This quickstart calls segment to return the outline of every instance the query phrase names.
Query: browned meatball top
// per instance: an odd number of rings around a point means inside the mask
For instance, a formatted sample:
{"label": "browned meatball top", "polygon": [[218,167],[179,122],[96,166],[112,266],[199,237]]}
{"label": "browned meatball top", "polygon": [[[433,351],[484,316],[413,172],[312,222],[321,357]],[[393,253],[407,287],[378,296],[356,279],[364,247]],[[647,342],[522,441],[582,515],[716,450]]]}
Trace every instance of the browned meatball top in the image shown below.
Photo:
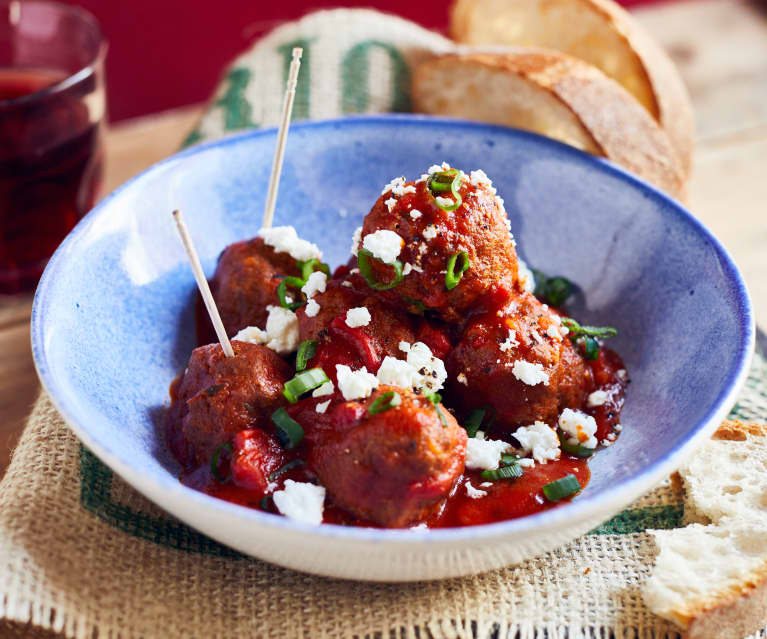
{"label": "browned meatball top", "polygon": [[[435,407],[430,400],[400,388],[382,386],[367,399],[350,402],[338,401],[330,407],[321,425],[308,426],[309,448],[309,464],[336,503],[360,518],[388,527],[403,527],[423,521],[438,510],[451,491],[464,469],[466,433],[444,406]],[[396,390],[401,400],[399,405],[371,415],[368,409],[380,396]]]}
{"label": "browned meatball top", "polygon": [[176,385],[172,403],[167,415],[166,435],[170,449],[181,463],[187,468],[208,463],[217,447],[229,441],[236,432],[259,425],[266,425],[272,412],[284,403],[282,392],[284,383],[292,377],[293,369],[271,350],[263,346],[233,340],[234,357],[226,357],[218,343],[198,347],[192,353],[186,371]]}
{"label": "browned meatball top", "polygon": [[[517,261],[506,213],[493,188],[475,174],[473,179],[463,174],[458,192],[463,202],[455,211],[447,211],[439,206],[427,179],[398,184],[383,193],[364,220],[359,248],[365,247],[366,237],[380,230],[394,231],[403,241],[398,258],[403,265],[404,279],[384,295],[411,309],[414,300],[435,311],[446,321],[456,321],[496,283],[505,282],[512,286],[517,280]],[[464,252],[471,264],[455,287],[448,291],[446,284],[446,270],[451,257]],[[373,271],[378,282],[392,282],[393,268],[373,260]],[[435,194],[440,197],[453,197],[449,191]],[[454,269],[461,265],[461,258]]]}
{"label": "browned meatball top", "polygon": [[301,276],[294,259],[285,252],[276,252],[260,238],[230,244],[220,255],[215,273],[211,283],[211,289],[227,333],[231,337],[240,330],[249,326],[264,327],[268,315],[267,306],[277,304],[277,288],[283,276]]}
{"label": "browned meatball top", "polygon": [[467,326],[461,340],[451,352],[446,363],[449,376],[448,397],[463,410],[491,406],[494,410],[496,430],[509,432],[522,425],[529,425],[537,420],[552,423],[564,407],[578,407],[582,404],[587,372],[583,360],[563,335],[556,315],[530,294],[514,295],[507,304],[499,310],[478,315]]}

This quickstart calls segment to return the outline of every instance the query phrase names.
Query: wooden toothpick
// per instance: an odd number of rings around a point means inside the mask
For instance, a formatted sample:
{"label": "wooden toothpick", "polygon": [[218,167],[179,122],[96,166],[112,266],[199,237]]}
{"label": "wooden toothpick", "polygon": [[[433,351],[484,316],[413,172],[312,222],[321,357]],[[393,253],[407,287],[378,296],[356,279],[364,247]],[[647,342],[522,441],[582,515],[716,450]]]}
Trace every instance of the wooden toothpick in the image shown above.
{"label": "wooden toothpick", "polygon": [[302,53],[302,48],[297,47],[292,50],[292,57],[283,104],[282,113],[268,189],[263,219],[262,228],[271,228],[273,221],[274,211],[282,167],[286,140],[291,117]]}
{"label": "wooden toothpick", "polygon": [[187,253],[194,276],[223,351],[227,357],[235,357],[231,343],[226,333],[219,313],[198,257],[180,210],[174,210],[172,214],[185,249]]}

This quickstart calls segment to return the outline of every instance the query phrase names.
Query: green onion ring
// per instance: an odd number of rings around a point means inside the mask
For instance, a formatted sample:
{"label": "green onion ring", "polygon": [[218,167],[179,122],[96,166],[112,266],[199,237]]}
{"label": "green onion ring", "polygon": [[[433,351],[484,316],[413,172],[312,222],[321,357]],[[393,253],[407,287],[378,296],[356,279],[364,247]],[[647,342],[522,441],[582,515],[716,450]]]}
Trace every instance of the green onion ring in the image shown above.
{"label": "green onion ring", "polygon": [[296,370],[300,372],[304,370],[309,362],[315,355],[319,342],[318,340],[304,340],[298,347],[296,358]]}
{"label": "green onion ring", "polygon": [[[459,283],[465,271],[466,271],[470,268],[471,264],[468,253],[464,251],[460,251],[450,257],[447,263],[445,278],[445,285],[448,291],[454,289]],[[458,258],[461,258],[458,273],[455,272],[455,268]]]}
{"label": "green onion ring", "polygon": [[358,265],[359,269],[365,280],[370,287],[376,290],[390,290],[399,284],[403,278],[402,270],[403,266],[400,260],[396,260],[390,266],[394,267],[395,277],[391,282],[387,283],[378,282],[372,269],[371,260],[375,260],[383,264],[377,257],[376,259],[368,249],[362,249],[357,253]]}
{"label": "green onion ring", "polygon": [[296,403],[302,395],[317,388],[330,380],[321,368],[314,368],[296,374],[293,378],[284,384],[283,393],[284,397],[291,403]]}
{"label": "green onion ring", "polygon": [[292,449],[298,446],[304,436],[303,428],[294,420],[290,416],[283,406],[272,414],[271,419],[276,427],[276,434],[279,441],[283,448]]}
{"label": "green onion ring", "polygon": [[581,458],[587,458],[592,456],[596,451],[596,449],[592,449],[578,444],[573,444],[569,442],[567,436],[562,432],[558,430],[558,435],[560,442],[560,446],[563,451],[571,455]]}
{"label": "green onion ring", "polygon": [[569,474],[564,477],[549,483],[543,486],[543,493],[549,501],[554,502],[571,496],[581,491],[581,487],[576,477],[572,474]]}
{"label": "green onion ring", "polygon": [[278,469],[274,471],[268,475],[268,480],[271,482],[275,481],[278,477],[290,470],[294,468],[300,467],[305,465],[304,461],[300,459],[296,459],[288,462]]}
{"label": "green onion ring", "polygon": [[289,276],[282,279],[277,289],[277,294],[280,306],[294,311],[299,308],[305,305],[306,301],[292,302],[288,302],[286,297],[287,293],[286,287],[289,285],[298,289],[300,295],[304,295],[299,291],[305,285],[305,281],[301,278]]}
{"label": "green onion ring", "polygon": [[401,396],[395,391],[389,391],[377,397],[373,403],[368,408],[368,414],[375,415],[381,413],[401,404]]}
{"label": "green onion ring", "polygon": [[219,473],[218,469],[221,452],[225,449],[231,457],[233,451],[231,444],[227,442],[220,445],[216,448],[211,459],[210,467],[213,477],[217,480],[223,483],[228,480],[231,469],[227,475],[222,477]]}
{"label": "green onion ring", "polygon": [[[462,205],[462,199],[459,190],[462,181],[461,172],[455,169],[433,173],[426,185],[434,198],[438,207],[447,212],[453,212]],[[449,189],[454,198],[453,204],[445,206],[439,203],[436,199],[435,193],[442,193]],[[450,182],[440,179],[446,177],[451,177],[453,178]]]}
{"label": "green onion ring", "polygon": [[513,479],[517,479],[523,475],[523,469],[517,462],[512,463],[494,470],[486,470],[481,473],[481,477],[486,480]]}
{"label": "green onion ring", "polygon": [[585,358],[591,361],[597,361],[599,354],[599,344],[595,338],[590,336],[587,336],[582,338],[583,349]]}
{"label": "green onion ring", "polygon": [[297,268],[301,271],[303,280],[307,281],[312,272],[316,271],[320,271],[324,273],[328,276],[330,276],[330,267],[316,258],[313,258],[304,262],[300,261],[297,262]]}

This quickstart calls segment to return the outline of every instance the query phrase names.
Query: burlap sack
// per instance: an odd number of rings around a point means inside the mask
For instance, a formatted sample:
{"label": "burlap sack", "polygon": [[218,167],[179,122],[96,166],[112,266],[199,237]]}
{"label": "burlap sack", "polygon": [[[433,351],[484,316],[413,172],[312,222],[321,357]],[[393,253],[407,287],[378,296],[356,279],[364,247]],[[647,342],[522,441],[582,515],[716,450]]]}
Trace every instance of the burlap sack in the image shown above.
{"label": "burlap sack", "polygon": [[[646,529],[680,527],[683,515],[682,499],[667,482],[591,533],[558,550],[520,565],[475,577],[428,583],[380,585],[321,579],[282,569],[239,555],[174,520],[133,491],[77,442],[44,394],[38,400],[0,491],[0,636],[95,638],[283,637],[458,638],[537,639],[616,638],[658,639],[678,637],[674,627],[650,614],[641,601],[638,588],[649,573],[654,551]],[[278,29],[233,64],[209,111],[189,141],[220,135],[240,127],[276,124],[290,48],[300,42],[306,50],[297,103],[296,117],[328,117],[351,112],[406,109],[408,67],[425,50],[451,46],[446,40],[401,20],[368,11],[334,11],[316,14]],[[757,356],[745,389],[731,415],[746,419],[767,419],[767,363]]]}

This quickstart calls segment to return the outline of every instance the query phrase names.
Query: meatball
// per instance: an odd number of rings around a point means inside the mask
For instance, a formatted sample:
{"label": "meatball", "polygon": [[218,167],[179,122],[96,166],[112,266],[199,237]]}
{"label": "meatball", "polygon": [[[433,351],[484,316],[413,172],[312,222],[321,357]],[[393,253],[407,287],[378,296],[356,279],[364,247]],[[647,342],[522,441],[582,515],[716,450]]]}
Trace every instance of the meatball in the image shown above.
{"label": "meatball", "polygon": [[518,426],[529,425],[538,420],[550,423],[556,420],[562,408],[580,406],[584,396],[587,374],[585,364],[568,339],[561,336],[559,318],[530,294],[515,295],[502,310],[477,315],[468,325],[460,341],[449,354],[446,364],[449,376],[449,396],[462,410],[489,406],[493,408],[495,417],[494,430],[511,433]]}
{"label": "meatball", "polygon": [[[439,510],[463,472],[467,435],[445,407],[433,405],[430,400],[400,388],[381,386],[370,398],[353,402],[340,401],[331,406],[323,423],[306,434],[309,441],[308,463],[335,503],[359,518],[387,527],[405,527],[423,521]],[[401,404],[373,415],[367,410],[379,397],[390,391],[396,391],[401,399]]]}
{"label": "meatball", "polygon": [[220,255],[215,273],[211,283],[211,289],[227,333],[231,337],[240,330],[249,326],[263,327],[268,316],[267,305],[277,304],[277,287],[284,276],[301,276],[295,261],[288,253],[276,252],[259,237],[250,240],[235,243],[227,247]]}
{"label": "meatball", "polygon": [[252,428],[259,424],[266,425],[272,412],[285,402],[282,393],[284,383],[292,377],[293,369],[271,350],[263,346],[233,340],[234,357],[226,357],[218,343],[198,347],[192,353],[186,371],[172,389],[172,402],[166,418],[166,438],[171,452],[187,470],[208,463],[218,446],[230,441],[236,432]]}
{"label": "meatball", "polygon": [[[446,211],[439,207],[435,197],[452,197],[449,192],[431,192],[428,179],[423,178],[415,182],[394,182],[377,201],[364,220],[359,248],[367,247],[377,259],[368,261],[376,283],[392,283],[394,270],[384,252],[388,250],[391,257],[393,236],[375,232],[385,231],[396,233],[402,240],[401,249],[396,257],[403,265],[403,280],[383,295],[412,311],[414,304],[435,312],[445,321],[456,322],[496,283],[507,282],[511,286],[517,285],[517,259],[505,211],[492,186],[482,172],[473,172],[471,177],[463,175],[458,189],[462,202],[455,211]],[[450,259],[465,253],[470,265],[453,288],[447,289],[446,274]],[[457,274],[461,269],[464,257],[457,257],[452,271]]]}
{"label": "meatball", "polygon": [[[402,351],[398,348],[401,342],[414,343],[415,336],[414,318],[370,295],[342,285],[336,281],[328,282],[327,290],[313,297],[320,308],[315,317],[306,316],[306,306],[297,311],[301,340],[319,339],[316,355],[309,363],[310,367],[321,367],[329,377],[334,378],[336,364],[344,364],[356,369],[365,366],[369,372],[376,372],[385,356],[401,357]],[[354,326],[347,323],[346,314],[349,309],[365,307],[370,315],[370,321],[367,325]]]}

